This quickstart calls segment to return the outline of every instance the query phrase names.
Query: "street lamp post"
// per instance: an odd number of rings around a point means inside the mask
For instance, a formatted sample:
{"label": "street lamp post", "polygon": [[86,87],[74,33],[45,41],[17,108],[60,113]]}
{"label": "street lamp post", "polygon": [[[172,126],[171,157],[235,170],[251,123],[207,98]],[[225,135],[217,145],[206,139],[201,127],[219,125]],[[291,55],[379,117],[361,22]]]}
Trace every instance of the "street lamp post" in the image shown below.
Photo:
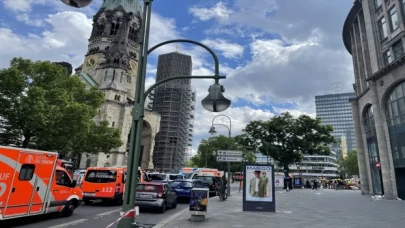
{"label": "street lamp post", "polygon": [[[217,133],[216,132],[214,125],[218,125],[226,127],[228,130],[228,150],[232,149],[231,148],[231,122],[232,122],[230,117],[226,115],[221,114],[216,116],[212,119],[212,123],[211,127],[209,131],[209,133],[213,134]],[[221,124],[214,124],[214,120],[218,117],[222,117],[221,116],[229,119],[229,128],[227,125]],[[227,164],[228,174],[228,178],[227,195],[230,196],[231,196],[230,187],[230,163],[228,160]]]}
{"label": "street lamp post", "polygon": [[[139,163],[141,148],[141,143],[143,127],[144,109],[145,100],[147,96],[155,87],[168,81],[179,79],[214,79],[215,83],[209,87],[208,94],[201,102],[202,106],[207,110],[213,112],[221,112],[227,109],[232,102],[223,95],[225,91],[223,86],[219,84],[219,79],[225,79],[226,76],[219,76],[219,60],[215,53],[207,46],[199,42],[186,39],[178,39],[166,41],[158,44],[148,50],[152,5],[153,0],[144,0],[142,23],[140,29],[138,68],[135,94],[135,98],[133,103],[132,118],[132,126],[130,136],[130,145],[127,169],[127,173],[126,190],[124,194],[123,207],[123,212],[125,216],[119,221],[118,228],[133,228],[137,227],[134,214],[136,195],[136,190],[138,170],[137,164]],[[147,59],[148,55],[156,49],[164,45],[174,43],[181,43],[179,42],[195,44],[207,50],[211,55],[214,61],[214,75],[193,76],[189,75],[185,75],[167,78],[157,82],[145,91],[145,86]],[[66,4],[73,7],[84,7],[90,4],[91,0],[73,0],[75,1],[61,0]]]}

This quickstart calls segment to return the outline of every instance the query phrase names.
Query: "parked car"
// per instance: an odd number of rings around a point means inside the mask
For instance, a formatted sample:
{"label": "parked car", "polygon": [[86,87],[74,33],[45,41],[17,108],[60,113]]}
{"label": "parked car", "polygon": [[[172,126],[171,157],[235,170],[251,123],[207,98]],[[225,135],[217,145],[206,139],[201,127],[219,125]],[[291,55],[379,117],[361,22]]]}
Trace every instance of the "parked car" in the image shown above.
{"label": "parked car", "polygon": [[208,186],[210,194],[210,196],[212,196],[216,195],[216,184],[217,182],[221,182],[221,178],[220,177],[210,176],[194,176],[193,179],[201,180],[202,181],[204,185]]}
{"label": "parked car", "polygon": [[165,183],[171,182],[171,181],[180,179],[180,180],[184,179],[184,176],[180,174],[174,174],[156,173],[148,173],[149,177],[152,182],[167,182]]}
{"label": "parked car", "polygon": [[197,180],[176,180],[171,182],[170,185],[174,192],[176,193],[177,197],[188,198],[190,197],[191,189],[194,188],[202,188],[207,187],[201,180],[195,179]]}
{"label": "parked car", "polygon": [[168,208],[177,208],[177,195],[167,183],[159,182],[149,182],[147,183],[140,183],[137,185],[136,200],[136,205],[140,208],[157,208],[160,213],[164,213]]}

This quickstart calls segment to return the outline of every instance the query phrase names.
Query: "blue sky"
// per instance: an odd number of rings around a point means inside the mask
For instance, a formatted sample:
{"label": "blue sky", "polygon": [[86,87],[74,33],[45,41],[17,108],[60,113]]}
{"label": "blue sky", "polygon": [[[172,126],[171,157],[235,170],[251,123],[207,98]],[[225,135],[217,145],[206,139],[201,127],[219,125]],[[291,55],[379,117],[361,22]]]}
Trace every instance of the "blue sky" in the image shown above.
{"label": "blue sky", "polygon": [[[153,45],[169,39],[184,38],[196,40],[204,43],[213,49],[219,57],[221,73],[229,77],[222,81],[226,89],[225,95],[232,100],[232,107],[222,113],[232,117],[233,135],[237,135],[250,120],[267,119],[282,112],[289,111],[295,115],[306,114],[314,115],[314,95],[333,93],[332,84],[337,81],[344,85],[344,92],[351,92],[353,80],[351,57],[344,48],[341,36],[344,20],[352,5],[352,0],[218,0],[154,0],[150,44]],[[66,61],[77,67],[83,62],[91,29],[92,17],[101,5],[102,0],[94,0],[92,6],[80,9],[70,8],[57,0],[1,0],[0,5],[0,68],[7,67],[11,58],[19,56],[36,60]],[[194,144],[193,149],[197,149],[200,140],[208,137],[208,131],[212,118],[216,115],[202,109],[200,102],[207,93],[211,80],[195,80],[191,83],[196,87],[197,95]],[[190,45],[180,43],[179,52],[193,56],[193,75],[212,74],[213,68],[211,57],[203,49]],[[160,48],[150,56],[148,63],[148,76],[147,85],[154,83],[157,55],[177,50],[175,44]],[[225,130],[218,130],[220,134],[226,134]],[[218,124],[223,120],[218,118]]]}

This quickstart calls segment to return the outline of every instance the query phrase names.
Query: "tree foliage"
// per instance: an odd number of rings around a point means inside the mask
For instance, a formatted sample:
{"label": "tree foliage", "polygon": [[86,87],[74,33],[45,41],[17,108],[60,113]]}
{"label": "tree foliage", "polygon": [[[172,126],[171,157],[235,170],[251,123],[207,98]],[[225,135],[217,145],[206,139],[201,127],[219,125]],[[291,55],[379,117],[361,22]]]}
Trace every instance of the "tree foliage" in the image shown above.
{"label": "tree foliage", "polygon": [[353,150],[348,153],[346,158],[343,159],[343,158],[339,161],[340,169],[342,176],[346,176],[350,177],[354,175],[359,175],[359,171],[358,164],[357,154],[356,150]]}
{"label": "tree foliage", "polygon": [[[229,138],[225,136],[219,135],[221,136],[216,136],[208,138],[207,140],[203,139],[199,145],[197,154],[191,158],[191,162],[195,167],[218,168],[222,170],[226,169],[227,170],[226,166],[226,162],[216,162],[216,156],[213,152],[220,150],[228,150],[228,146],[230,143],[230,150],[241,150],[240,145],[236,141],[236,137]],[[255,163],[255,157],[252,152],[242,150],[244,158],[247,159],[249,163]],[[231,163],[231,171],[233,172],[241,170],[240,163]]]}
{"label": "tree foliage", "polygon": [[295,119],[289,112],[274,117],[267,121],[253,121],[249,123],[243,131],[245,133],[240,137],[244,137],[239,141],[247,148],[255,148],[265,155],[271,157],[277,162],[279,166],[283,167],[287,175],[289,170],[288,165],[299,162],[302,160],[303,154],[329,154],[330,150],[328,144],[336,142],[331,134],[334,129],[330,126],[321,125],[320,119],[314,119],[307,115],[302,115]]}
{"label": "tree foliage", "polygon": [[[97,115],[97,110],[104,101],[104,94],[96,88],[89,88],[76,76],[71,77],[65,68],[57,64],[39,61],[35,62],[20,58],[14,58],[11,62],[10,67],[6,69],[0,69],[0,121],[1,126],[0,133],[0,144],[24,147],[32,147],[43,150],[49,150],[61,152],[80,151],[86,150],[92,153],[102,151],[106,152],[122,143],[119,139],[119,131],[108,127],[104,122],[97,126],[92,119]],[[78,149],[79,145],[83,149]]]}

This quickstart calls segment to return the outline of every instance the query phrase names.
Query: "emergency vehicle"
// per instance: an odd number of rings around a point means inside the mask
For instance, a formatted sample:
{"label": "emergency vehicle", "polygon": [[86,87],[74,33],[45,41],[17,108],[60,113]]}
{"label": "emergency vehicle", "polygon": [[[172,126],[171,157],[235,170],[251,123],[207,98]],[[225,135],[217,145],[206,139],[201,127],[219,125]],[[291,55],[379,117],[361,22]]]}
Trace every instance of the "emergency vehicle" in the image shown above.
{"label": "emergency vehicle", "polygon": [[67,171],[63,168],[57,165],[57,160],[58,154],[55,152],[50,152],[26,149],[7,147],[0,146],[0,220],[3,220],[57,212],[66,217],[71,216],[76,208],[81,204],[83,193],[76,185],[76,181],[72,180]]}
{"label": "emergency vehicle", "polygon": [[224,172],[217,169],[205,168],[192,168],[184,167],[186,168],[182,168],[181,173],[185,174],[185,179],[193,179],[197,176],[205,176],[222,177],[224,174]]}
{"label": "emergency vehicle", "polygon": [[[101,200],[105,202],[113,203],[122,204],[123,195],[124,191],[127,173],[127,166],[114,166],[112,167],[91,167],[87,168],[86,173],[82,181],[81,188],[84,194],[83,199],[84,204],[90,204],[96,200]],[[149,180],[147,173],[139,167],[138,178],[138,182],[145,182]]]}

